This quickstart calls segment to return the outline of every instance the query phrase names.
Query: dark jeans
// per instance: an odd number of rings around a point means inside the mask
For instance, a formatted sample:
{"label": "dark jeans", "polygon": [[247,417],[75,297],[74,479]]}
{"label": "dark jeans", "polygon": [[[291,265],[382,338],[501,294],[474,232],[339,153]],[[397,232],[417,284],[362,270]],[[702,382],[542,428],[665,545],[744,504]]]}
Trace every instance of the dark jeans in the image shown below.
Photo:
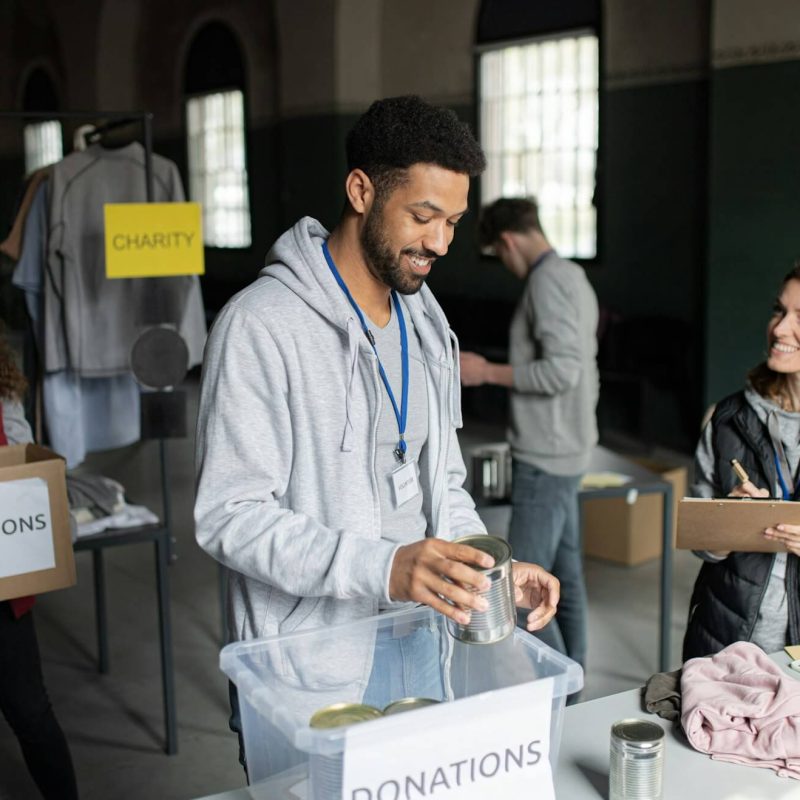
{"label": "dark jeans", "polygon": [[8,602],[0,602],[0,710],[17,737],[30,774],[46,800],[75,800],[78,794],[73,766],[66,740],[56,718],[45,689],[32,613],[28,613],[16,620]]}
{"label": "dark jeans", "polygon": [[552,622],[536,635],[546,643],[585,666],[586,650],[586,615],[587,601],[583,570],[578,501],[580,476],[561,476],[553,475],[515,459],[513,463],[512,482],[512,513],[509,530],[509,539],[515,559],[538,564],[556,576],[561,581],[561,597],[556,616]]}

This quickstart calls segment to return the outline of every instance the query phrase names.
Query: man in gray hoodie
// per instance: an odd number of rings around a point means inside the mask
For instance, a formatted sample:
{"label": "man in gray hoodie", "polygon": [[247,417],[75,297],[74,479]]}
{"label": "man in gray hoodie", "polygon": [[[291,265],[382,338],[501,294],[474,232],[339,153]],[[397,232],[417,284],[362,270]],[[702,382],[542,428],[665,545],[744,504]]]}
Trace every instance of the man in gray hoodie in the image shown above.
{"label": "man in gray hoodie", "polygon": [[[444,256],[467,206],[469,179],[483,170],[485,157],[470,131],[451,111],[431,106],[414,96],[376,101],[347,136],[346,202],[340,221],[330,235],[316,219],[304,218],[277,240],[257,281],[231,299],[216,319],[206,348],[197,432],[196,537],[201,546],[229,569],[229,629],[238,640],[362,619],[406,601],[423,603],[463,623],[486,602],[467,587],[485,587],[486,579],[470,565],[491,566],[491,557],[451,539],[485,530],[463,485],[465,470],[456,435],[461,423],[457,343],[439,306],[424,282],[437,257]],[[552,617],[559,594],[558,581],[537,565],[518,563],[514,572],[518,603],[530,609],[528,628],[538,629]],[[369,659],[358,665],[358,685],[366,687],[372,666]]]}
{"label": "man in gray hoodie", "polygon": [[488,383],[509,387],[511,396],[509,438],[513,460],[512,505],[509,539],[516,557],[537,562],[560,578],[564,596],[555,620],[539,636],[583,665],[586,651],[586,600],[577,497],[581,478],[597,440],[596,409],[599,386],[597,356],[598,301],[582,267],[557,255],[542,231],[535,202],[527,199],[498,199],[483,210],[480,229],[481,245],[492,248],[505,267],[526,284],[510,325],[509,364],[492,363],[476,353],[461,353],[461,378],[466,387]]}

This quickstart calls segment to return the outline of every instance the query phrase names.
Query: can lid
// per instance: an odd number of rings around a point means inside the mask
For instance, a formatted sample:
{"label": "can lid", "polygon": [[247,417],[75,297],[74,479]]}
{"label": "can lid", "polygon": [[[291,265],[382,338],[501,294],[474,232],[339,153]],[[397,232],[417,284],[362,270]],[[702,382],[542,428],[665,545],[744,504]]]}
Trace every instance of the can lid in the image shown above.
{"label": "can lid", "polygon": [[384,716],[392,715],[409,711],[440,703],[440,701],[434,699],[422,697],[407,697],[391,703],[384,708],[383,712]]}
{"label": "can lid", "polygon": [[380,710],[371,706],[352,703],[338,703],[322,708],[313,714],[309,722],[310,727],[316,729],[326,729],[356,724],[362,722],[373,720],[384,716]]}
{"label": "can lid", "polygon": [[665,735],[664,730],[660,725],[644,720],[631,718],[621,720],[613,724],[611,730],[612,736],[626,743],[641,747],[660,746]]}
{"label": "can lid", "polygon": [[512,557],[512,553],[511,546],[503,539],[491,535],[481,534],[472,534],[452,540],[456,544],[464,544],[487,553],[493,557],[495,563],[494,567],[488,569],[479,567],[473,566],[478,572],[484,572],[494,569],[503,563],[510,561]]}

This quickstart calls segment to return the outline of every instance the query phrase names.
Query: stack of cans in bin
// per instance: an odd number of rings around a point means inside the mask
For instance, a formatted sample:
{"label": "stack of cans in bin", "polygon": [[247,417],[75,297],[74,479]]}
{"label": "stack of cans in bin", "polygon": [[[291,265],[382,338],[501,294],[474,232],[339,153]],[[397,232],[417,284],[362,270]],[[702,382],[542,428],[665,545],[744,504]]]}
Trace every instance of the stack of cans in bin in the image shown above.
{"label": "stack of cans in bin", "polygon": [[[349,703],[340,703],[325,707],[314,714],[309,722],[310,728],[321,729],[349,726],[383,717],[413,710],[438,703],[440,701],[427,698],[404,698],[388,705],[383,711],[368,705]],[[333,755],[311,754],[309,764],[309,774],[311,789],[311,800],[341,800],[343,776],[343,753]]]}

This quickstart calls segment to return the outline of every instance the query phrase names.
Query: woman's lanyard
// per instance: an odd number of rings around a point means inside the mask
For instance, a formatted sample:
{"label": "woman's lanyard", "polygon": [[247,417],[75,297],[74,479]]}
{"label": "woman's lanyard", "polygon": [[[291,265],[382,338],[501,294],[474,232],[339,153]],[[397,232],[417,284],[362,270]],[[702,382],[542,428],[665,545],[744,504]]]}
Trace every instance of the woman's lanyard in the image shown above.
{"label": "woman's lanyard", "polygon": [[327,263],[336,281],[357,315],[363,331],[373,350],[377,359],[380,375],[392,405],[397,422],[399,433],[399,442],[393,453],[401,464],[405,462],[407,447],[405,437],[408,409],[409,362],[408,342],[406,327],[401,305],[395,290],[391,290],[391,296],[397,316],[400,331],[401,349],[401,371],[402,377],[401,404],[399,408],[377,351],[374,336],[368,328],[363,314],[342,278],[330,254],[326,241],[322,246],[323,252]]}

